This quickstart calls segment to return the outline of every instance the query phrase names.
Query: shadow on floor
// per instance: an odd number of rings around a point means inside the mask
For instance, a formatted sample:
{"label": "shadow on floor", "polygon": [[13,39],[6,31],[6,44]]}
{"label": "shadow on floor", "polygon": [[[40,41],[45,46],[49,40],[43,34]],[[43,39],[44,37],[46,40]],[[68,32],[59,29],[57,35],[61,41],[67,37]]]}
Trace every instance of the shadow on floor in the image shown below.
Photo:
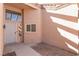
{"label": "shadow on floor", "polygon": [[2,55],[5,56],[16,56],[16,54],[14,50],[13,52],[9,52],[9,53]]}
{"label": "shadow on floor", "polygon": [[54,46],[49,45],[44,43],[41,43],[36,46],[31,47],[43,56],[76,56],[76,55],[65,50],[58,48]]}

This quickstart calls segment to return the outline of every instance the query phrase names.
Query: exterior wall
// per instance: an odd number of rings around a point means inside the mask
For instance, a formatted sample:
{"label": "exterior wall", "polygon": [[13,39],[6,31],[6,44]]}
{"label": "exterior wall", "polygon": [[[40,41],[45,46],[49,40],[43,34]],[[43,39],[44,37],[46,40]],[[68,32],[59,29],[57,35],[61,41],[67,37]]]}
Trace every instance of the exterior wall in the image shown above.
{"label": "exterior wall", "polygon": [[21,14],[21,9],[20,8],[10,4],[4,4],[5,9],[14,10],[12,11],[20,12]]}
{"label": "exterior wall", "polygon": [[[34,44],[42,42],[52,45],[54,45],[60,48],[65,49],[72,52],[77,53],[78,53],[78,45],[79,41],[78,36],[78,27],[75,26],[78,26],[78,11],[77,6],[78,5],[74,4],[72,5],[71,5],[56,11],[44,9],[42,9],[42,13],[41,15],[41,10],[39,9],[34,9],[32,8],[27,6],[27,8],[24,8],[24,43],[28,44],[32,43],[30,44]],[[2,55],[3,47],[3,42],[2,44],[3,38],[3,31],[2,27],[3,23],[2,24],[3,14],[2,16],[3,12],[3,6],[4,5],[0,4],[1,7],[0,8],[1,12],[0,10],[1,15],[0,18],[1,18],[0,23],[1,21],[0,26],[0,36],[1,34],[0,38],[1,42],[0,40],[0,55]],[[27,32],[25,29],[27,24],[36,24],[36,32]],[[10,6],[12,5],[6,5],[5,3],[5,8],[9,8],[8,9],[17,11],[21,12],[22,11],[18,8]],[[42,15],[42,19],[41,17]]]}
{"label": "exterior wall", "polygon": [[3,44],[3,4],[0,3],[0,55],[4,54],[3,53],[3,47],[4,49]]}
{"label": "exterior wall", "polygon": [[43,26],[42,29],[43,33],[42,36],[43,42],[48,44],[56,46],[63,49],[67,50],[71,52],[78,53],[78,45],[79,41],[78,34],[78,25],[79,27],[78,20],[78,9],[77,4],[74,4],[70,5],[59,10],[54,11],[56,10],[50,10],[52,9],[48,10],[46,8],[42,9],[42,22]]}
{"label": "exterior wall", "polygon": [[[79,3],[77,4],[78,6],[78,25],[79,23]],[[78,52],[79,50],[79,42],[78,44]],[[79,36],[79,30],[78,32],[78,38]],[[79,52],[78,53],[79,55]]]}
{"label": "exterior wall", "polygon": [[[41,31],[41,16],[40,9],[37,9],[28,8],[24,9],[24,42],[28,44],[30,43],[33,44],[40,43],[42,38],[41,35],[42,34]],[[36,24],[36,32],[27,32],[25,29],[27,24]]]}
{"label": "exterior wall", "polygon": [[28,3],[23,3],[31,7],[32,8],[36,9],[40,9],[41,6],[39,5],[41,4],[31,3],[26,4]]}

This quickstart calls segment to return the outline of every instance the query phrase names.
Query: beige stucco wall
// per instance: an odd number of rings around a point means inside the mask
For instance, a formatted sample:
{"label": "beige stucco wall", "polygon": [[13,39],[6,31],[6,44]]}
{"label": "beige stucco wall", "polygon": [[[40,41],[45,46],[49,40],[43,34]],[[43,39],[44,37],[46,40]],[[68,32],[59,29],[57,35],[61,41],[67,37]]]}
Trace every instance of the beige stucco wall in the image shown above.
{"label": "beige stucco wall", "polygon": [[3,4],[0,3],[0,55],[4,54],[3,53],[3,47],[4,49],[3,44]]}
{"label": "beige stucco wall", "polygon": [[18,7],[17,7],[16,3],[15,5],[11,4],[9,4],[5,3],[4,6],[5,9],[12,10],[18,12],[22,13],[21,12],[21,9]]}
{"label": "beige stucco wall", "polygon": [[[27,8],[25,9],[24,10],[24,42],[28,44],[29,43],[33,44],[40,43],[42,38],[41,35],[41,22],[42,18],[41,20],[41,14],[40,9],[37,9]],[[36,24],[36,32],[27,32],[26,29],[26,25],[28,24]]]}
{"label": "beige stucco wall", "polygon": [[[78,41],[79,43],[78,38],[78,31],[76,27],[75,29],[75,26],[78,22],[78,11],[76,7],[77,7],[77,5],[73,8],[72,6],[65,8],[60,9],[59,11],[56,11],[50,10],[54,12],[50,12],[45,9],[39,10],[41,9],[34,9],[28,6],[26,7],[28,8],[23,7],[25,8],[21,7],[24,9],[24,43],[29,44],[31,43],[32,44],[43,42],[48,44],[58,46],[56,47],[62,48],[69,51],[76,53],[78,53]],[[27,32],[26,29],[26,25],[28,24],[36,24],[36,32]],[[55,20],[59,20],[57,19],[62,20],[64,20],[69,22],[69,24],[70,22],[72,26],[71,27],[67,25],[68,26],[60,24],[63,22],[61,22],[57,24]],[[15,7],[13,7],[9,5],[10,6],[5,5],[7,9],[8,8],[12,10],[20,11],[20,9]],[[1,53],[3,49],[1,48],[3,48],[1,44],[2,44],[2,39],[3,37],[1,36],[0,38],[1,42],[0,40],[1,45],[0,43],[1,47],[0,45],[1,50],[0,50],[1,52],[0,53]],[[3,30],[2,29],[2,25],[0,25],[0,26],[0,30]],[[0,10],[3,11],[1,7],[2,7],[2,3],[1,5]],[[0,35],[2,35],[2,32],[3,31],[0,31]],[[69,33],[71,34],[68,34],[68,37],[66,37],[68,32]],[[3,17],[1,14],[0,18]],[[1,24],[2,22],[2,20],[0,20]],[[61,32],[63,31],[66,33]],[[41,12],[42,10],[42,14]],[[0,13],[2,13],[1,11]],[[52,17],[54,18],[51,18]]]}
{"label": "beige stucco wall", "polygon": [[23,3],[25,4],[32,8],[36,9],[40,9],[41,5],[40,7],[40,4],[34,3]]}
{"label": "beige stucco wall", "polygon": [[[71,52],[78,53],[78,47],[79,49],[78,45],[79,41],[78,36],[78,29],[76,28],[78,24],[77,25],[78,21],[78,9],[77,4],[73,4],[73,5],[68,6],[57,11],[52,10],[48,10],[45,8],[46,9],[42,9],[42,25],[43,23],[42,30],[43,34],[42,35],[42,39],[44,40],[41,40],[45,43],[56,46],[63,49],[67,50]],[[63,21],[60,21],[61,20]],[[64,24],[66,25],[63,25]]]}

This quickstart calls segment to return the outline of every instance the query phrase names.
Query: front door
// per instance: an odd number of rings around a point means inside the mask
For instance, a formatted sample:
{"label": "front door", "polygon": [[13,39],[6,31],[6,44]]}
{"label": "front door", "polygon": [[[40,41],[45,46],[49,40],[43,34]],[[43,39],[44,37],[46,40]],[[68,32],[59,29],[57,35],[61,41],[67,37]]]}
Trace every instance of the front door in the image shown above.
{"label": "front door", "polygon": [[18,43],[22,41],[22,33],[21,35],[22,31],[22,25],[18,25],[21,24],[22,18],[22,14],[20,12],[12,10],[5,9],[5,16],[6,14],[5,19],[4,33],[5,37],[4,35],[4,40],[5,44],[15,43],[18,42]]}
{"label": "front door", "polygon": [[17,28],[16,23],[6,23],[5,26],[5,35],[4,39],[5,38],[4,42],[6,43],[4,44],[16,43],[16,33],[17,29],[16,26]]}

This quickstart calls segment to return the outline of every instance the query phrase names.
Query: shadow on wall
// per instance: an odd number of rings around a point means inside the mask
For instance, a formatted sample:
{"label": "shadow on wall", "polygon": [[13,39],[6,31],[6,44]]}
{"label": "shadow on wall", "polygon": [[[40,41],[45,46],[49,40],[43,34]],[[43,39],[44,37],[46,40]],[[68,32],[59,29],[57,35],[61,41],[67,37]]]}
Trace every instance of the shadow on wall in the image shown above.
{"label": "shadow on wall", "polygon": [[78,18],[74,16],[65,15],[54,13],[47,12],[45,9],[42,9],[42,14],[43,18],[42,22],[43,20],[43,42],[49,44],[54,45],[67,50],[69,51],[77,54],[78,52],[78,47],[79,49],[78,44],[79,40],[78,36],[79,24],[77,24],[77,20]]}

